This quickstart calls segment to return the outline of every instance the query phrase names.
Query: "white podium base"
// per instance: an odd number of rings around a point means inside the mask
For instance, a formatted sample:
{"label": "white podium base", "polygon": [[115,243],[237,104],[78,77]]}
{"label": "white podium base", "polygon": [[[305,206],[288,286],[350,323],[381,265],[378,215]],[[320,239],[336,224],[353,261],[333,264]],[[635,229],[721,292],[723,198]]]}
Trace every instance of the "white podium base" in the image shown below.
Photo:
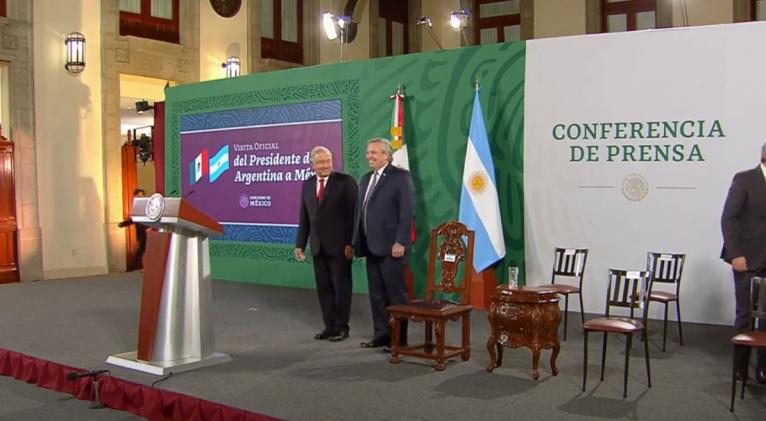
{"label": "white podium base", "polygon": [[194,370],[200,368],[223,363],[231,361],[231,357],[227,354],[215,352],[206,358],[190,358],[179,360],[160,362],[149,362],[137,359],[137,351],[133,351],[112,355],[107,358],[106,363],[126,368],[159,376],[163,376],[172,372],[177,373]]}

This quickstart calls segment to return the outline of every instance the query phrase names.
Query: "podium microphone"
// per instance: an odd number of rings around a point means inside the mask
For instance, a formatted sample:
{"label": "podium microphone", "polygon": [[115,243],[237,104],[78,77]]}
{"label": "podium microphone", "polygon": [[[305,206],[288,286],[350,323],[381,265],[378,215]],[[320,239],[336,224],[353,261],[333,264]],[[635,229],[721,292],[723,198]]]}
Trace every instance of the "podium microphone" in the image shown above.
{"label": "podium microphone", "polygon": [[67,374],[67,379],[71,381],[84,377],[91,377],[95,378],[97,376],[102,374],[109,373],[109,370],[101,369],[102,370],[97,370],[78,372],[71,372]]}
{"label": "podium microphone", "polygon": [[100,402],[99,387],[99,381],[98,376],[102,374],[109,374],[111,370],[103,369],[98,370],[94,370],[78,372],[72,372],[68,373],[67,378],[70,382],[84,377],[90,377],[93,379],[93,383],[94,403],[91,409],[99,409],[107,407]]}

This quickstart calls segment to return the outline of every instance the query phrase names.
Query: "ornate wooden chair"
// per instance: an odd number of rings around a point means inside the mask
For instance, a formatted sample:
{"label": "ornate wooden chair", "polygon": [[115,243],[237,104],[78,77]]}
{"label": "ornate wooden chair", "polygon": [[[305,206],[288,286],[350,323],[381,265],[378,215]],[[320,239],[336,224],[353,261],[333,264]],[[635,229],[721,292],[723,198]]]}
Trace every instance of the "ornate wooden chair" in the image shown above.
{"label": "ornate wooden chair", "polygon": [[[739,347],[766,348],[766,331],[762,330],[755,330],[755,325],[753,325],[753,330],[736,335],[731,340],[734,348],[731,401],[730,411],[733,412],[736,392],[737,372],[737,351]],[[760,323],[766,323],[766,278],[753,276],[751,282],[751,293],[752,311],[751,316],[754,323],[756,319],[760,319]],[[742,387],[740,399],[744,399],[744,395],[747,378],[743,375],[742,382]]]}
{"label": "ornate wooden chair", "polygon": [[[582,292],[582,286],[588,249],[557,248],[554,251],[554,259],[551,280],[551,284],[544,286],[548,289],[553,289],[559,294],[565,296],[564,327],[563,339],[565,342],[567,335],[568,309],[569,297],[570,293],[579,295],[581,319],[582,323],[585,323],[584,314]],[[577,285],[556,283],[557,277],[572,278],[576,281]]]}
{"label": "ornate wooden chair", "polygon": [[[608,333],[618,333],[626,336],[626,343],[624,373],[624,389],[623,398],[627,397],[627,385],[630,350],[634,333],[643,333],[646,327],[648,294],[651,287],[649,271],[629,271],[609,269],[609,282],[607,290],[606,311],[604,317],[593,319],[584,323],[584,361],[582,390],[585,390],[586,384],[588,361],[588,332],[603,332],[603,342],[601,364],[601,382],[604,378],[604,372]],[[624,317],[610,316],[610,307],[621,307],[630,309],[630,318]],[[650,363],[649,356],[648,341],[644,340],[644,346],[648,384],[651,388]],[[641,309],[641,319],[634,319],[634,309]]]}
{"label": "ornate wooden chair", "polygon": [[[473,268],[474,232],[458,221],[451,221],[441,225],[432,231],[428,272],[426,299],[411,301],[407,304],[389,306],[391,333],[391,363],[398,363],[400,354],[435,360],[437,372],[445,369],[447,359],[458,355],[466,362],[470,357],[470,313],[473,308],[470,303],[470,276]],[[425,340],[423,344],[411,346],[400,346],[400,320],[409,320],[415,322],[425,322]],[[462,344],[458,346],[445,346],[446,323],[449,319],[455,321],[462,318]],[[433,337],[434,329],[436,336],[436,343],[434,348]],[[459,301],[452,301],[453,296],[459,296]],[[462,269],[462,278],[458,283],[458,276]],[[437,277],[437,265],[441,268]]]}
{"label": "ornate wooden chair", "polygon": [[[668,304],[675,301],[677,314],[677,323],[680,345],[683,346],[682,328],[682,324],[680,308],[680,285],[685,259],[685,254],[669,254],[665,253],[649,252],[647,255],[647,269],[651,274],[651,279],[652,289],[649,294],[649,301],[663,303],[664,307],[663,336],[661,350],[665,353],[666,347],[666,343],[668,312]],[[658,284],[670,284],[674,286],[675,291],[657,290]]]}

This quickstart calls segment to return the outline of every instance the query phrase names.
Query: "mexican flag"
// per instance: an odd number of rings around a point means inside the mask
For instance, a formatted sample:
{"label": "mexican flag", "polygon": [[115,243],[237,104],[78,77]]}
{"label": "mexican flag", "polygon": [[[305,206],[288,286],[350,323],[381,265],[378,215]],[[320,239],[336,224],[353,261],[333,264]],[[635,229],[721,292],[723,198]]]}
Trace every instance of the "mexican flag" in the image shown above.
{"label": "mexican flag", "polygon": [[[398,167],[410,171],[407,147],[405,143],[403,134],[404,112],[403,108],[404,96],[399,85],[395,94],[390,97],[393,102],[393,107],[391,117],[391,129],[390,129],[392,149],[393,149],[392,164]],[[411,234],[413,244],[416,239],[415,221],[413,219]]]}
{"label": "mexican flag", "polygon": [[407,146],[404,142],[403,130],[404,116],[403,106],[404,96],[399,86],[396,93],[390,97],[393,101],[393,107],[391,117],[391,127],[390,132],[393,151],[393,165],[409,171],[409,163],[407,150]]}

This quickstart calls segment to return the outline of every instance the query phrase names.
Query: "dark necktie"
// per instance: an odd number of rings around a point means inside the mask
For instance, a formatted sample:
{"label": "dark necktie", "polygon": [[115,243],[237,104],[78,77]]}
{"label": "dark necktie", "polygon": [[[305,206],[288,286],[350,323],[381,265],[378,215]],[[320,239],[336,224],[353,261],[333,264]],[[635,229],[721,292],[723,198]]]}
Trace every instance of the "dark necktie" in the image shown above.
{"label": "dark necktie", "polygon": [[319,181],[320,185],[319,184],[319,189],[317,195],[317,204],[321,204],[324,198],[325,190],[325,179],[320,177]]}
{"label": "dark necktie", "polygon": [[371,180],[367,188],[363,205],[363,224],[364,232],[367,233],[367,206],[373,190],[376,186],[378,178],[378,173],[375,171]]}

